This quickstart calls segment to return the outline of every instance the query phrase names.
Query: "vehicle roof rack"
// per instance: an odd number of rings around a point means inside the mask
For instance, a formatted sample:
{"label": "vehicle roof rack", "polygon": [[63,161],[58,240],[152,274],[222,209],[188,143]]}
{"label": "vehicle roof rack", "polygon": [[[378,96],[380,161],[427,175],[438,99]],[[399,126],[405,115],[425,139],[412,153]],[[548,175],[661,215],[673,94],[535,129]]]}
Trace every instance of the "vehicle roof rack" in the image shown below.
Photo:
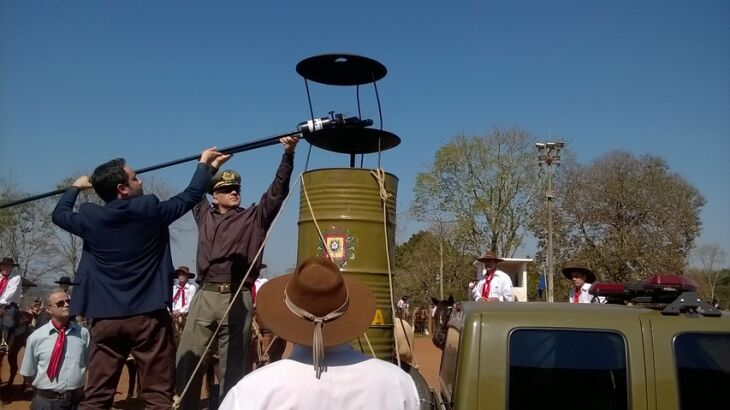
{"label": "vehicle roof rack", "polygon": [[592,295],[606,298],[606,303],[613,304],[635,304],[660,310],[665,315],[677,315],[684,313],[690,316],[700,316],[717,317],[721,316],[721,312],[708,303],[701,301],[697,293],[697,283],[689,277],[673,274],[660,274],[648,277],[644,281],[626,284],[616,283],[596,283],[589,289]]}

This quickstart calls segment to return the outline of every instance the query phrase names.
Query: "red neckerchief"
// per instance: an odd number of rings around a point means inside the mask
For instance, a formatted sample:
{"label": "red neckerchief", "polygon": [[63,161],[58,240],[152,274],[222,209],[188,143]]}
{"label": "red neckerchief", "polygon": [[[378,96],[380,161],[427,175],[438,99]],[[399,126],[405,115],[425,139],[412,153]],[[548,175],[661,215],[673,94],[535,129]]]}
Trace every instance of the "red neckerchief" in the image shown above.
{"label": "red neckerchief", "polygon": [[580,303],[580,297],[582,288],[574,288],[574,292],[573,303],[576,304]]}
{"label": "red neckerchief", "polygon": [[255,303],[257,292],[257,288],[255,282],[254,282],[251,287],[251,294],[253,303]]}
{"label": "red neckerchief", "polygon": [[0,295],[3,295],[9,281],[9,274],[8,276],[4,275],[0,275]]}
{"label": "red neckerchief", "polygon": [[173,304],[177,301],[179,297],[182,297],[182,306],[183,308],[186,304],[185,293],[185,285],[178,285],[179,287],[176,293],[173,298]]}
{"label": "red neckerchief", "polygon": [[51,323],[56,330],[58,334],[51,356],[47,372],[49,379],[53,379],[58,377],[64,356],[66,337],[65,330],[67,328],[56,323],[55,320],[51,320]]}
{"label": "red neckerchief", "polygon": [[488,299],[489,297],[491,286],[491,282],[493,279],[495,275],[496,269],[491,269],[493,270],[487,270],[486,274],[485,275],[485,282],[482,289],[482,296],[484,299]]}

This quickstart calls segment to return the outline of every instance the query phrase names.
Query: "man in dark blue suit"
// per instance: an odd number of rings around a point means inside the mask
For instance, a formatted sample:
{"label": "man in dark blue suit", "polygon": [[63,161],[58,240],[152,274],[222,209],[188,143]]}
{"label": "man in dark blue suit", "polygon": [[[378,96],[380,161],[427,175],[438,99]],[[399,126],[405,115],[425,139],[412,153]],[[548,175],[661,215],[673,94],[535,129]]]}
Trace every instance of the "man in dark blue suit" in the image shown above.
{"label": "man in dark blue suit", "polygon": [[[175,358],[172,321],[168,309],[170,305],[173,267],[169,242],[169,225],[193,208],[204,196],[212,176],[230,157],[211,148],[204,151],[191,182],[184,191],[165,201],[160,201],[155,195],[144,195],[142,183],[121,157],[96,167],[92,177],[79,177],[60,199],[52,215],[53,223],[84,240],[82,255],[75,278],[79,283],[74,292],[71,314],[81,314],[92,319],[89,369],[85,390],[86,396],[79,409],[111,409],[122,366],[130,353],[135,357],[143,389],[141,396],[147,409],[170,409],[172,404]],[[79,191],[91,187],[106,202],[105,206],[89,203],[82,203],[76,213],[73,209]]]}

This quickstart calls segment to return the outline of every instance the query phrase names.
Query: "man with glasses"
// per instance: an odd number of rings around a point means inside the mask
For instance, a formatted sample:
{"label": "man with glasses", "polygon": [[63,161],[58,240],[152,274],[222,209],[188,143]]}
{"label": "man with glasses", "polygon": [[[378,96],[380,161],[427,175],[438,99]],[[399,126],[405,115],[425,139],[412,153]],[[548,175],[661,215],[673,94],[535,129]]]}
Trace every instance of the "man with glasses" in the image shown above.
{"label": "man with glasses", "polygon": [[[219,323],[223,325],[217,337],[219,360],[219,398],[223,398],[226,392],[244,376],[249,342],[253,308],[251,289],[259,274],[262,259],[253,260],[267,232],[289,192],[289,185],[293,168],[294,151],[298,141],[297,137],[285,137],[280,140],[284,148],[284,153],[274,180],[258,203],[247,208],[241,208],[241,177],[238,172],[231,170],[223,171],[214,178],[209,192],[213,198],[212,204],[205,199],[195,206],[193,213],[198,227],[197,272],[201,285],[190,307],[187,320],[176,355],[177,367],[175,393],[180,396],[191,377],[190,386],[181,399],[181,409],[198,409],[202,378],[202,371],[193,373],[197,364]],[[233,301],[233,296],[243,281],[244,291]],[[232,302],[232,308],[228,316],[223,319],[223,314]],[[250,269],[250,275],[244,280],[244,276]]]}
{"label": "man with glasses", "polygon": [[83,389],[87,366],[90,335],[87,329],[70,320],[70,300],[66,292],[60,288],[51,292],[48,297],[48,309],[51,318],[49,322],[35,330],[28,338],[20,372],[25,378],[27,384],[32,384],[35,390],[30,409],[35,410],[57,410],[76,409],[83,396]]}
{"label": "man with glasses", "polygon": [[[71,314],[81,314],[92,320],[89,371],[81,408],[111,409],[122,367],[130,353],[134,356],[142,385],[141,397],[147,409],[171,409],[173,396],[175,355],[172,320],[170,314],[173,265],[171,255],[169,225],[192,209],[204,196],[213,174],[231,156],[220,153],[214,147],[203,151],[195,172],[187,188],[182,192],[162,202],[154,195],[144,195],[142,182],[121,157],[98,166],[91,177],[79,177],[60,199],[52,215],[53,222],[63,229],[82,238],[84,242],[82,254],[75,278],[79,284],[75,288]],[[74,205],[80,190],[92,187],[106,204],[82,203],[74,213]]]}

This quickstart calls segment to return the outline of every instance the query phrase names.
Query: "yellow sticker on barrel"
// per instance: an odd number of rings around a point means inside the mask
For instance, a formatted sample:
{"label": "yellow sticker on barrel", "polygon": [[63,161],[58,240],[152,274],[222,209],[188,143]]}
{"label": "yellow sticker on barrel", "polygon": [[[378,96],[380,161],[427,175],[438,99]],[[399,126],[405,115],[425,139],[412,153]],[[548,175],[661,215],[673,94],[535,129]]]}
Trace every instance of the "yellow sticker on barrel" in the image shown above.
{"label": "yellow sticker on barrel", "polygon": [[381,309],[376,309],[371,325],[383,325],[385,324],[383,314]]}

